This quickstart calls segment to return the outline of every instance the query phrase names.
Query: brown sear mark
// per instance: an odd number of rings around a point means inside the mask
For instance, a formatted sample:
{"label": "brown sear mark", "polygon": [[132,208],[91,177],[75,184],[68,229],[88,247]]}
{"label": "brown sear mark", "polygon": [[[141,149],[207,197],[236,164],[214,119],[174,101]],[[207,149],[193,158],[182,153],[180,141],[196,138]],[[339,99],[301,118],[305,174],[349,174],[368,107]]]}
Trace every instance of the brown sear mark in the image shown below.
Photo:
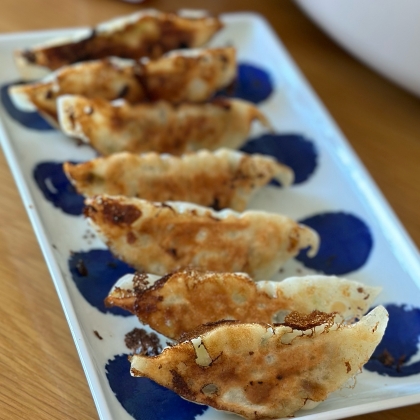
{"label": "brown sear mark", "polygon": [[347,371],[348,374],[351,370],[351,366],[350,362],[346,361],[345,363]]}
{"label": "brown sear mark", "polygon": [[129,231],[126,236],[127,243],[131,244],[135,243],[137,239],[133,232]]}
{"label": "brown sear mark", "polygon": [[172,375],[172,382],[175,392],[176,392],[185,397],[188,398],[194,399],[195,395],[193,391],[191,391],[188,385],[182,376],[176,371],[172,369],[170,372]]}
{"label": "brown sear mark", "polygon": [[147,279],[149,279],[148,278],[147,274],[139,272],[135,272],[133,279],[134,289],[135,291],[142,290],[148,287],[149,283]]}
{"label": "brown sear mark", "polygon": [[291,328],[303,331],[314,328],[327,323],[329,327],[333,325],[336,314],[334,313],[326,313],[316,310],[307,315],[299,313],[300,312],[293,311],[286,316],[283,325],[291,327]]}
{"label": "brown sear mark", "polygon": [[165,250],[168,254],[172,256],[176,259],[177,257],[177,250],[174,248],[170,248]]}
{"label": "brown sear mark", "polygon": [[103,212],[103,216],[106,221],[111,224],[119,224],[130,225],[142,216],[142,212],[138,208],[133,205],[123,205],[116,202],[110,203],[104,202]]}
{"label": "brown sear mark", "polygon": [[213,201],[210,206],[211,207],[217,211],[222,209],[221,205],[220,207],[220,202],[218,197],[215,197],[213,200]]}
{"label": "brown sear mark", "polygon": [[23,58],[25,58],[28,62],[33,63],[37,62],[36,61],[36,56],[34,52],[30,50],[23,50],[21,54]]}
{"label": "brown sear mark", "polygon": [[290,232],[289,239],[289,244],[287,250],[290,253],[294,252],[297,248],[299,244],[299,237],[300,239],[299,228],[297,227]]}
{"label": "brown sear mark", "polygon": [[302,389],[306,391],[308,394],[312,395],[313,400],[316,401],[320,401],[326,398],[325,388],[321,385],[315,382],[304,379],[301,383]]}
{"label": "brown sear mark", "polygon": [[119,93],[117,97],[119,98],[123,98],[126,97],[129,91],[129,87],[128,85],[124,85],[120,92]]}
{"label": "brown sear mark", "polygon": [[68,115],[72,130],[73,129],[75,128],[75,117],[73,112],[70,112]]}
{"label": "brown sear mark", "polygon": [[263,381],[250,381],[249,386],[245,387],[244,391],[245,391],[247,399],[254,404],[263,404],[267,401],[267,397],[273,389],[273,383],[270,381],[265,382]]}

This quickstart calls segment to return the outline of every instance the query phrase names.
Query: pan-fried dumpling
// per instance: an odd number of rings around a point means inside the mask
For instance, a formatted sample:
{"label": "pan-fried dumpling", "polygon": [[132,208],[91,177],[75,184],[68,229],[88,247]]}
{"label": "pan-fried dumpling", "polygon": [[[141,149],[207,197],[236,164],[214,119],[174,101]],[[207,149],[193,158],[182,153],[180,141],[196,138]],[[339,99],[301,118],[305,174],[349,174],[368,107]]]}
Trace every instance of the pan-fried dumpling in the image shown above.
{"label": "pan-fried dumpling", "polygon": [[102,194],[131,196],[153,201],[186,201],[217,209],[230,208],[239,211],[243,211],[253,193],[274,178],[278,179],[283,185],[289,186],[293,179],[293,173],[291,169],[276,162],[273,158],[255,154],[251,155],[227,149],[220,149],[214,152],[204,150],[179,157],[151,152],[146,154],[137,155],[124,152],[78,164],[64,163],[64,171],[79,193],[89,196]]}
{"label": "pan-fried dumpling", "polygon": [[200,102],[207,100],[217,91],[231,84],[237,75],[236,58],[236,50],[232,46],[223,48],[201,49],[172,51],[166,54],[156,61],[145,58],[140,60],[141,66],[140,75],[143,86],[150,100],[157,100],[161,99],[176,103],[185,101]]}
{"label": "pan-fried dumpling", "polygon": [[161,275],[186,267],[196,267],[221,272],[246,272],[256,279],[270,279],[289,258],[296,255],[302,249],[310,247],[309,255],[313,255],[317,252],[319,241],[317,233],[308,227],[299,224],[286,216],[259,211],[248,211],[240,214],[228,209],[219,212],[192,204],[181,202],[171,202],[157,203],[135,198],[102,195],[86,199],[85,214],[91,221],[113,253],[140,271]]}
{"label": "pan-fried dumpling", "polygon": [[256,106],[243,100],[219,98],[204,104],[195,104],[187,103],[176,106],[164,101],[134,105],[122,100],[111,102],[97,98],[91,99],[80,96],[66,95],[59,98],[57,104],[58,119],[62,130],[68,135],[86,142],[103,155],[127,151],[134,153],[141,153],[151,151],[179,155],[185,152],[201,149],[214,150],[221,147],[238,148],[247,140],[253,120],[257,120],[265,126],[270,127],[269,122]]}
{"label": "pan-fried dumpling", "polygon": [[52,124],[57,125],[57,112],[56,101],[58,97],[64,94],[78,94],[94,98],[101,98],[109,101],[121,98],[133,103],[142,101],[146,99],[144,90],[136,77],[136,68],[133,61],[113,58],[109,58],[101,60],[91,61],[67,66],[49,75],[39,82],[23,85],[18,85],[8,88],[11,98],[17,107],[25,111],[32,111],[37,110]]}
{"label": "pan-fried dumpling", "polygon": [[173,51],[156,60],[141,59],[141,63],[131,60],[112,57],[100,60],[89,61],[66,66],[52,73],[42,80],[31,84],[10,86],[9,91],[11,98],[18,108],[27,111],[37,110],[50,121],[57,125],[57,108],[56,101],[59,96],[70,94],[81,95],[92,98],[101,98],[107,100],[124,99],[131,103],[160,99],[175,103],[184,101],[195,102],[202,102],[213,96],[216,91],[225,87],[231,83],[236,76],[236,58],[235,49],[231,47],[198,50],[179,50]]}
{"label": "pan-fried dumpling", "polygon": [[120,17],[101,23],[97,27],[78,32],[76,36],[65,38],[57,38],[28,49],[15,51],[15,59],[18,69],[25,80],[29,80],[43,77],[50,71],[76,62],[104,58],[110,56],[116,56],[124,58],[138,59],[144,57],[158,58],[164,53],[171,50],[182,48],[196,48],[205,44],[223,26],[219,19],[198,11],[187,11],[175,13],[164,13],[151,9],[146,9],[127,16]]}
{"label": "pan-fried dumpling", "polygon": [[280,282],[262,281],[256,283],[245,273],[219,273],[208,271],[184,270],[161,277],[145,274],[129,274],[121,278],[114,286],[105,302],[109,306],[119,306],[135,314],[140,321],[167,337],[176,339],[186,332],[192,331],[200,325],[221,320],[237,320],[243,322],[261,322],[272,323],[282,321],[281,317],[292,311],[308,314],[315,310],[331,313],[336,312],[345,320],[360,318],[369,309],[381,288],[370,287],[358,282],[335,277],[318,275],[301,277],[291,277]]}
{"label": "pan-fried dumpling", "polygon": [[249,324],[230,322],[211,324],[189,334],[177,345],[164,349],[160,355],[152,357],[137,355],[131,356],[131,375],[141,377],[147,377],[179,394],[183,398],[221,410],[230,411],[250,419],[284,418],[290,416],[306,404],[325,400],[330,393],[344,386],[347,381],[356,375],[368,360],[383,336],[388,320],[388,315],[385,307],[379,306],[354,325],[334,324],[334,315],[316,312],[308,316],[291,313],[286,319],[284,325],[276,326],[265,324]]}

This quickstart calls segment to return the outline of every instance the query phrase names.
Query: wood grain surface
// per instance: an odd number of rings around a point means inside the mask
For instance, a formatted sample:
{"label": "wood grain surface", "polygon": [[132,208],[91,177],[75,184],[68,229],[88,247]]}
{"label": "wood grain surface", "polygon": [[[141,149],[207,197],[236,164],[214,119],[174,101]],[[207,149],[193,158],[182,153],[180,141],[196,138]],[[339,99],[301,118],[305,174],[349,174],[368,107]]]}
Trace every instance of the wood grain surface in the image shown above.
{"label": "wood grain surface", "polygon": [[[184,0],[180,2],[165,0],[150,0],[144,5],[165,10],[175,10],[182,7],[207,9],[214,13],[249,10],[263,14],[273,27],[375,180],[416,244],[420,243],[420,99],[392,84],[350,56],[325,35],[290,0]],[[0,301],[0,419],[97,419],[98,417],[64,314],[39,247],[4,157],[0,153],[0,279],[2,291]],[[92,25],[115,16],[135,11],[140,7],[117,0],[0,0],[0,33]],[[420,405],[354,417],[354,420],[409,420],[420,419]]]}

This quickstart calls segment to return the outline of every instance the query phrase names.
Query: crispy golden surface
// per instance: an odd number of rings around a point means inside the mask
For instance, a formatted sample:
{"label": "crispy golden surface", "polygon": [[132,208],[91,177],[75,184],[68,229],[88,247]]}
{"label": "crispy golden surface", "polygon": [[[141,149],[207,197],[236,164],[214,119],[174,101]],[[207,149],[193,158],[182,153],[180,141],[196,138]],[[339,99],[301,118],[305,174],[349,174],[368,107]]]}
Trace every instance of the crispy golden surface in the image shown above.
{"label": "crispy golden surface", "polygon": [[252,194],[267,183],[273,178],[279,179],[286,186],[290,185],[294,174],[289,168],[277,163],[274,159],[260,155],[250,155],[226,149],[220,149],[216,152],[202,151],[178,157],[153,153],[138,155],[127,153],[115,154],[105,158],[99,158],[80,164],[72,164],[67,162],[63,165],[66,175],[75,186],[78,192],[87,196],[103,194],[132,196],[152,201],[186,201],[217,209],[230,208],[239,211],[244,210]]}
{"label": "crispy golden surface", "polygon": [[241,100],[219,98],[204,104],[195,104],[187,103],[176,106],[165,101],[133,105],[126,101],[118,101],[114,103],[96,98],[92,99],[80,96],[65,95],[59,98],[57,104],[58,119],[62,130],[68,135],[86,142],[103,155],[126,151],[134,153],[142,153],[151,151],[179,155],[185,152],[203,149],[214,150],[221,147],[238,148],[249,138],[252,121],[256,120],[266,127],[270,127],[268,121],[255,105]]}
{"label": "crispy golden surface", "polygon": [[206,208],[182,202],[156,203],[134,198],[102,195],[87,199],[85,213],[102,236],[112,252],[140,271],[162,275],[186,267],[196,267],[223,272],[246,272],[256,279],[269,278],[276,272],[284,262],[298,253],[300,249],[311,247],[311,254],[316,253],[319,241],[318,235],[311,229],[285,216],[265,212],[249,211],[239,214],[230,210],[216,212]]}
{"label": "crispy golden surface", "polygon": [[113,100],[123,98],[130,102],[138,102],[145,99],[145,94],[136,77],[136,70],[131,61],[124,61],[113,59],[102,59],[104,60],[91,61],[64,67],[41,81],[30,84],[14,86],[10,89],[11,97],[18,107],[25,109],[31,106],[38,110],[42,115],[57,125],[57,109],[56,102],[58,97],[64,94],[78,94],[93,98],[101,98],[105,100]]}
{"label": "crispy golden surface", "polygon": [[231,84],[237,75],[236,56],[236,50],[232,47],[219,48],[173,51],[166,54],[157,60],[142,59],[140,73],[142,84],[150,100],[164,99],[174,103],[179,103],[185,101],[200,102],[208,100],[215,92]]}
{"label": "crispy golden surface", "polygon": [[369,309],[379,292],[379,288],[369,287],[358,282],[327,276],[292,277],[281,282],[261,281],[256,283],[245,273],[222,273],[194,270],[182,270],[160,278],[152,275],[127,275],[116,284],[105,301],[108,306],[119,306],[136,314],[139,320],[167,337],[177,339],[183,334],[196,328],[201,324],[223,320],[238,320],[242,322],[260,322],[273,323],[282,321],[279,317],[280,313],[288,313],[293,310],[303,314],[308,314],[315,310],[331,313],[336,312],[344,319],[360,318]]}
{"label": "crispy golden surface", "polygon": [[[145,376],[176,392],[184,398],[222,410],[230,411],[250,419],[282,418],[290,416],[309,402],[319,402],[325,400],[329,394],[345,385],[346,381],[356,375],[367,361],[382,338],[388,321],[388,314],[384,307],[379,306],[357,323],[349,326],[334,324],[331,316],[314,314],[318,321],[323,319],[326,323],[306,331],[294,330],[286,325],[274,327],[266,324],[251,324],[232,322],[224,322],[206,326],[189,335],[177,345],[164,349],[160,355],[153,357],[134,355],[131,359],[131,375],[136,376]],[[308,325],[313,325],[312,318],[308,317]]]}
{"label": "crispy golden surface", "polygon": [[13,101],[18,108],[26,110],[30,109],[37,110],[49,120],[57,124],[57,97],[68,94],[81,95],[92,98],[101,98],[109,101],[122,98],[131,103],[141,102],[160,99],[176,103],[184,101],[191,102],[201,102],[210,98],[218,90],[230,84],[236,76],[236,58],[235,49],[231,47],[198,50],[181,50],[173,51],[156,60],[150,60],[144,59],[139,62],[114,57],[79,63],[63,67],[40,81],[29,84],[12,86],[9,91]]}
{"label": "crispy golden surface", "polygon": [[158,58],[167,51],[182,48],[196,48],[205,44],[223,26],[219,19],[204,14],[187,17],[173,13],[163,13],[156,10],[150,9],[117,18],[99,25],[73,38],[52,40],[44,44],[15,52],[15,61],[23,77],[27,79],[34,79],[40,70],[38,67],[48,70],[55,70],[66,65],[82,61],[99,59],[111,56],[126,58],[137,59],[144,57]]}

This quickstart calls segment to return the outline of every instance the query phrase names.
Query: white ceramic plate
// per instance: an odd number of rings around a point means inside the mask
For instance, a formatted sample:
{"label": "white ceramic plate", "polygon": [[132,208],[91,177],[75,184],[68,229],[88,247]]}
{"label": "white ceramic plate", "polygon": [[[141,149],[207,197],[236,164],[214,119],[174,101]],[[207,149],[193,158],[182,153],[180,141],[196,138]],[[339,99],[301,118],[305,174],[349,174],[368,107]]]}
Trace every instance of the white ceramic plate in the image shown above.
{"label": "white ceramic plate", "polygon": [[419,23],[420,11],[420,3],[416,0],[368,0],[319,0],[315,2],[310,0],[296,0],[299,5],[307,12],[310,17],[338,42],[357,57],[372,67],[377,71],[415,94],[420,95],[420,50],[418,46],[420,42],[420,27]]}
{"label": "white ceramic plate", "polygon": [[[275,91],[259,105],[272,121],[278,134],[293,133],[292,146],[301,143],[316,151],[317,165],[304,181],[286,191],[272,186],[265,187],[253,200],[249,207],[284,213],[299,220],[318,215],[333,223],[338,213],[339,222],[333,237],[322,236],[340,255],[330,255],[333,269],[339,270],[348,253],[357,257],[366,245],[366,238],[373,241],[373,248],[368,244],[367,260],[350,270],[346,269],[346,277],[384,287],[378,303],[395,305],[398,322],[407,322],[405,315],[418,316],[420,267],[418,254],[411,241],[354,153],[304,79],[275,35],[263,19],[253,14],[234,14],[223,16],[227,27],[211,41],[213,45],[234,44],[238,49],[239,61],[250,63],[265,70],[270,75]],[[39,131],[25,127],[8,115],[2,104],[0,135],[4,151],[44,254],[76,344],[101,419],[127,419],[131,418],[120,402],[125,391],[130,389],[128,370],[113,384],[118,396],[111,390],[105,367],[116,355],[129,353],[124,343],[124,335],[140,324],[134,317],[124,317],[102,312],[88,302],[76,286],[68,266],[71,252],[87,252],[105,246],[91,232],[83,216],[70,216],[45,199],[34,179],[33,169],[45,161],[85,160],[95,156],[88,148],[80,147],[57,131]],[[312,420],[336,419],[417,402],[420,396],[420,376],[414,363],[419,357],[416,345],[417,336],[397,339],[393,341],[404,350],[404,345],[415,348],[413,356],[402,368],[403,374],[379,364],[379,371],[385,370],[390,376],[367,370],[358,376],[356,387],[336,392],[314,410],[298,412],[296,416]],[[190,405],[181,411],[170,393],[163,396],[161,389],[154,394],[141,394],[141,389],[132,409],[140,420],[193,419]],[[12,58],[12,51],[56,36],[74,32],[64,30],[0,36],[0,82],[5,83],[18,79]],[[290,260],[277,277],[315,272],[297,260]],[[223,419],[234,418],[226,414],[203,408],[204,413],[195,417],[202,419]],[[360,224],[361,232],[339,224],[350,219]],[[302,166],[309,156],[302,154]],[[50,192],[56,188],[48,183]],[[285,137],[279,137],[280,147]],[[104,339],[99,340],[94,330]]]}

